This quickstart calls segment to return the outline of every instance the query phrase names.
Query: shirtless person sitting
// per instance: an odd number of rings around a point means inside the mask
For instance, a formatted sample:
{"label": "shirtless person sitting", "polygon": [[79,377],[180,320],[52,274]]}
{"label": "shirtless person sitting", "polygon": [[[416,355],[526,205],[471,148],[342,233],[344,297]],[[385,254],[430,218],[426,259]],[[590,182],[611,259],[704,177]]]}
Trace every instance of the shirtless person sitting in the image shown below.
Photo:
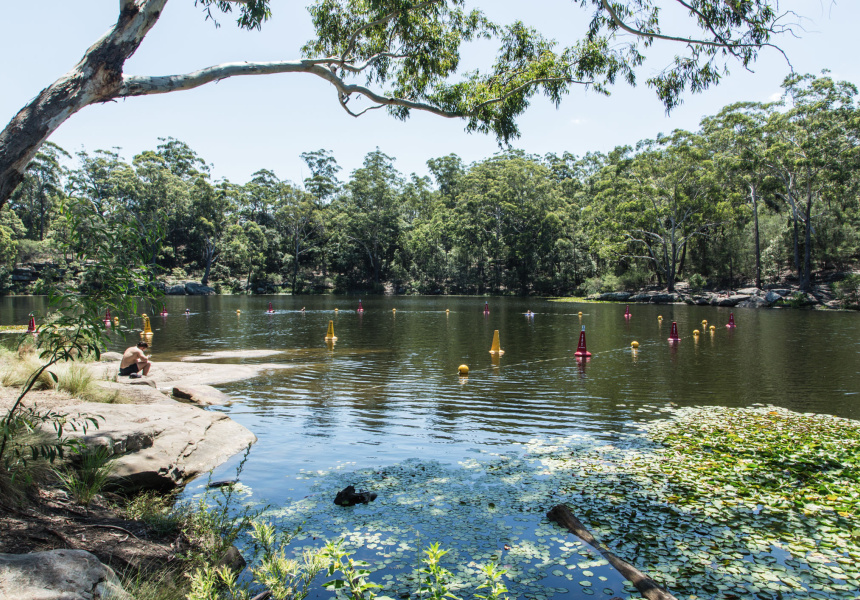
{"label": "shirtless person sitting", "polygon": [[132,378],[140,377],[139,371],[144,376],[148,375],[151,367],[151,363],[148,358],[144,355],[143,350],[148,348],[148,343],[141,341],[136,346],[130,347],[124,352],[120,365],[119,376],[128,376]]}

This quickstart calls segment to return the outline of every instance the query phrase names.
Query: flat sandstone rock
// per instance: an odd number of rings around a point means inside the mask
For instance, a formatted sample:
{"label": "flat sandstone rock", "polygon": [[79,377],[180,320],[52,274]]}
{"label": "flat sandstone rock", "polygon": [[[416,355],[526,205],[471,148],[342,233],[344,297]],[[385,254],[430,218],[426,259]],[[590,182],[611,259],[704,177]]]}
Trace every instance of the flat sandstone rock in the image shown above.
{"label": "flat sandstone rock", "polygon": [[181,384],[173,387],[172,392],[173,396],[180,399],[187,400],[200,405],[227,405],[232,403],[232,398],[228,395],[213,387],[208,385],[187,385]]}
{"label": "flat sandstone rock", "polygon": [[117,577],[112,569],[104,565],[92,554],[83,550],[71,550],[63,549],[25,554],[0,554],[0,598],[7,600],[132,600],[132,597],[123,590]]}
{"label": "flat sandstone rock", "polygon": [[99,429],[90,428],[85,435],[81,432],[69,432],[70,436],[81,437],[89,447],[108,446],[118,455],[111,479],[127,492],[143,489],[169,490],[184,484],[189,480],[214,468],[256,441],[254,434],[222,413],[205,411],[190,405],[169,400],[163,403],[142,405],[89,403],[76,404],[57,409],[72,415],[80,413],[99,417]]}

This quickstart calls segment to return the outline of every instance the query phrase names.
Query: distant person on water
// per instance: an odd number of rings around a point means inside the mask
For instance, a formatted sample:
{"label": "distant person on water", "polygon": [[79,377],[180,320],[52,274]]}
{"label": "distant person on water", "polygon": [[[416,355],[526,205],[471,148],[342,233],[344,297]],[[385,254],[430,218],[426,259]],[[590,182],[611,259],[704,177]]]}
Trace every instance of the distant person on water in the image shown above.
{"label": "distant person on water", "polygon": [[147,356],[142,352],[149,347],[146,342],[141,341],[135,346],[129,347],[124,353],[121,362],[119,372],[119,376],[128,376],[132,378],[137,378],[148,375],[152,364]]}

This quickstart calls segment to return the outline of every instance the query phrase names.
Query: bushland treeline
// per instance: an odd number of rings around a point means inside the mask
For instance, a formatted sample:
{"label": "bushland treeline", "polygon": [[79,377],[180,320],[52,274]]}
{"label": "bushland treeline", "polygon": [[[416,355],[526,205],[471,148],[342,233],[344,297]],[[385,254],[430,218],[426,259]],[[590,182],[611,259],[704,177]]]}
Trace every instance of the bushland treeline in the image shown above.
{"label": "bushland treeline", "polygon": [[[468,166],[455,154],[428,160],[430,176],[404,176],[395,168],[395,159],[376,149],[343,182],[335,156],[324,149],[301,154],[311,175],[300,183],[281,181],[272,170],[261,169],[244,185],[212,179],[208,163],[185,143],[172,138],[126,162],[113,149],[77,153],[77,168],[64,168],[68,152],[46,142],[0,219],[0,290],[14,289],[9,274],[15,262],[65,262],[56,249],[75,245],[64,210],[70,198],[89,200],[102,217],[96,228],[135,219],[151,233],[146,240],[152,264],[171,277],[196,279],[227,292],[393,290],[398,293],[453,294],[511,293],[563,295],[657,284],[672,290],[682,278],[696,287],[758,285],[793,276],[807,290],[821,270],[849,270],[860,259],[860,169],[860,116],[855,85],[825,75],[791,76],[784,81],[782,101],[771,103],[737,103],[702,121],[698,132],[680,131],[602,153],[533,156],[512,149]],[[52,284],[49,273],[28,290],[37,292]]]}

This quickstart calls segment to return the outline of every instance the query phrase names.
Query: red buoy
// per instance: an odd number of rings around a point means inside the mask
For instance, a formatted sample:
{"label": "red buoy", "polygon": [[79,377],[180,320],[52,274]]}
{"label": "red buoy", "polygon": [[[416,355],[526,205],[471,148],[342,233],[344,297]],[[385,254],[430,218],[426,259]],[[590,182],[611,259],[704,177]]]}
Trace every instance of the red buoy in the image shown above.
{"label": "red buoy", "polygon": [[730,313],[729,323],[725,326],[731,328],[737,327],[736,326],[734,319],[733,313]]}
{"label": "red buoy", "polygon": [[629,305],[626,305],[626,310],[624,316],[625,318],[629,318],[632,316],[629,310]]}
{"label": "red buoy", "polygon": [[586,340],[585,328],[583,325],[580,335],[577,349],[574,356],[581,357],[590,357],[593,355],[587,351]]}
{"label": "red buoy", "polygon": [[166,307],[163,307],[161,313],[160,311],[160,316],[164,317],[168,316],[168,313]]}
{"label": "red buoy", "polygon": [[106,313],[103,321],[106,327],[110,327],[112,324],[112,320],[111,315],[109,307],[107,310],[106,308]]}
{"label": "red buoy", "polygon": [[668,338],[670,342],[679,342],[680,340],[678,333],[677,324],[674,320],[672,323],[670,337]]}
{"label": "red buoy", "polygon": [[36,327],[34,315],[31,313],[29,316],[28,333],[36,333]]}
{"label": "red buoy", "polygon": [[267,312],[271,314],[272,313],[274,313],[273,306],[271,302],[269,302],[268,307],[268,308]]}
{"label": "red buoy", "polygon": [[364,312],[363,305],[362,307],[362,302],[360,299],[359,302],[357,312]]}
{"label": "red buoy", "polygon": [[489,309],[488,302],[485,302],[484,314],[489,314],[490,310]]}

